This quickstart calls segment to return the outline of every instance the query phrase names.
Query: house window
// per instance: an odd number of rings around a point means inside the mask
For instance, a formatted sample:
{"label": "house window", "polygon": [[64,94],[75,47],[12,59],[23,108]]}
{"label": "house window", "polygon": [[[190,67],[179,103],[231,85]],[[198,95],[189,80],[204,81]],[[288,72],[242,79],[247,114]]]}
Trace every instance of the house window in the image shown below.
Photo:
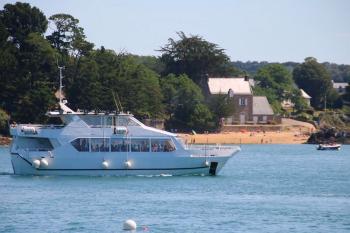
{"label": "house window", "polygon": [[246,98],[239,98],[239,106],[247,106],[248,104],[248,99]]}

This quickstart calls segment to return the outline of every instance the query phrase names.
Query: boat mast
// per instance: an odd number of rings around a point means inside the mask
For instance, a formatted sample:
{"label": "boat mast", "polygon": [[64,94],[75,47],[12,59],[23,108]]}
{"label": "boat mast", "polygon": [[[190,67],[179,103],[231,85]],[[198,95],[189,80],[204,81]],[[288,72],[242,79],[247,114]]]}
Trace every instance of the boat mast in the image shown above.
{"label": "boat mast", "polygon": [[62,81],[63,77],[62,73],[62,69],[64,69],[64,67],[62,67],[58,66],[60,77],[59,93],[59,103],[63,103],[62,98],[63,100],[62,93],[62,87],[63,89]]}

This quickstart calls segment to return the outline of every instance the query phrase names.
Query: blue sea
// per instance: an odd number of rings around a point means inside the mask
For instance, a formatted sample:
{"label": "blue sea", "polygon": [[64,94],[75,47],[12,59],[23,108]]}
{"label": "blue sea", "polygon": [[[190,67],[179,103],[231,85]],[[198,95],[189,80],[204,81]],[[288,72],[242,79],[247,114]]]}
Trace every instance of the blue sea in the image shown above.
{"label": "blue sea", "polygon": [[122,232],[122,225],[125,220],[131,218],[138,224],[137,232],[260,232],[328,232],[350,232],[350,146],[343,146],[340,151],[317,151],[314,145],[242,145],[242,151],[230,160],[219,175],[214,177],[188,176],[173,177],[169,176],[161,177],[61,177],[13,176],[8,148],[0,146],[0,232]]}

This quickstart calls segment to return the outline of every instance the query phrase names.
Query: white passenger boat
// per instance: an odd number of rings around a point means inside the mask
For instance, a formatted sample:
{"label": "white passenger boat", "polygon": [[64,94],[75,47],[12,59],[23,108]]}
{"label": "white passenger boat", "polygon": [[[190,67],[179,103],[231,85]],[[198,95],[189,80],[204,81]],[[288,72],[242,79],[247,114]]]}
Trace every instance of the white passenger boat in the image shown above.
{"label": "white passenger boat", "polygon": [[115,114],[75,112],[68,107],[61,97],[62,82],[60,82],[60,111],[47,112],[49,117],[59,117],[62,121],[63,125],[37,125],[27,124],[11,125],[10,132],[13,137],[13,141],[10,148],[12,165],[15,174],[26,175],[86,175],[90,176],[117,175],[158,175],[165,174],[178,175],[193,174],[216,175],[233,155],[241,149],[235,146],[211,146],[207,145],[199,146],[186,146],[176,134],[146,126],[129,114]]}

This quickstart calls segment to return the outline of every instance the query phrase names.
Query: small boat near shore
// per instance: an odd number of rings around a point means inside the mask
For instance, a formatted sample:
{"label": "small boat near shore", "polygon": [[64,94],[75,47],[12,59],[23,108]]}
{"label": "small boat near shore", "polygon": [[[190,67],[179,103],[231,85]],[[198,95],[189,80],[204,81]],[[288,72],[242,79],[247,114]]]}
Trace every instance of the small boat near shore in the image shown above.
{"label": "small boat near shore", "polygon": [[325,144],[320,144],[317,146],[317,150],[340,150],[341,146],[341,144],[333,143],[329,143]]}

